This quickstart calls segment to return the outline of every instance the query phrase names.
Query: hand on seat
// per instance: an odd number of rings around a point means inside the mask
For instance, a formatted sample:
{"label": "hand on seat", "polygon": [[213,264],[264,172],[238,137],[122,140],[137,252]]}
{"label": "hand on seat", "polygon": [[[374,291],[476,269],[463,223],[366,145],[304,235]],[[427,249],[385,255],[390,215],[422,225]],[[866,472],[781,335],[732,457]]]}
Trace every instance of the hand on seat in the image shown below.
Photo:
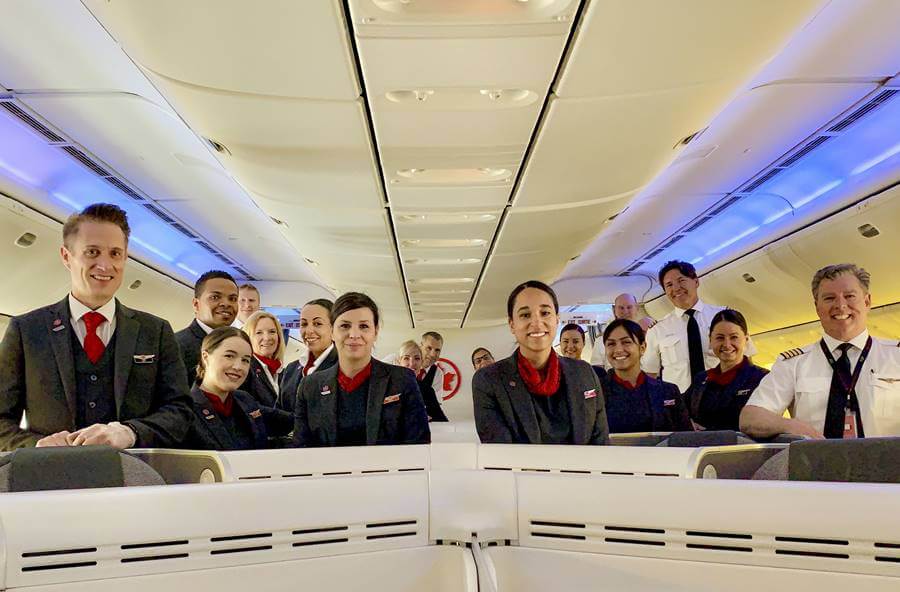
{"label": "hand on seat", "polygon": [[124,449],[134,446],[136,439],[136,434],[131,428],[118,422],[111,422],[108,424],[95,424],[72,433],[68,435],[67,440],[68,444],[73,446],[90,445],[108,445],[115,448]]}
{"label": "hand on seat", "polygon": [[37,441],[36,447],[69,446],[68,438],[71,434],[67,431],[62,431],[44,437]]}

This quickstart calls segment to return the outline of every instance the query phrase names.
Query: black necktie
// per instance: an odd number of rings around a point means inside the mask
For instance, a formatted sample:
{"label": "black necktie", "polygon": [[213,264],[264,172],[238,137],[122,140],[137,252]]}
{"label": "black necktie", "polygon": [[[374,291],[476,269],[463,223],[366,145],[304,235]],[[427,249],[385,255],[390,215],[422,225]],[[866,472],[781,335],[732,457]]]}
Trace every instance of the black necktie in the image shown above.
{"label": "black necktie", "polygon": [[848,343],[843,343],[837,347],[841,352],[840,357],[835,361],[829,394],[824,430],[824,437],[829,438],[843,439],[846,410],[848,402],[848,394],[847,387],[851,382],[852,378],[848,351],[852,344]]}
{"label": "black necktie", "polygon": [[687,327],[688,346],[691,376],[691,381],[699,373],[706,370],[699,325],[695,317],[697,311],[689,308],[686,312],[689,316]]}

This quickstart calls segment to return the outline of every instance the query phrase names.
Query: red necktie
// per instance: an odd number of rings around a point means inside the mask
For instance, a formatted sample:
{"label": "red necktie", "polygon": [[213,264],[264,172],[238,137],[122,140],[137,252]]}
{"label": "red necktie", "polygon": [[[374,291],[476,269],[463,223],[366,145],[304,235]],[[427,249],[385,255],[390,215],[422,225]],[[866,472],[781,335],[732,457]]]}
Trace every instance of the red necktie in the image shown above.
{"label": "red necktie", "polygon": [[419,381],[423,380],[423,379],[425,375],[425,371],[424,369],[420,369],[417,374],[417,380]]}
{"label": "red necktie", "polygon": [[102,356],[105,350],[105,346],[97,333],[98,326],[107,320],[102,314],[95,311],[91,311],[84,314],[82,318],[85,324],[86,330],[83,346],[84,350],[91,362],[96,364]]}

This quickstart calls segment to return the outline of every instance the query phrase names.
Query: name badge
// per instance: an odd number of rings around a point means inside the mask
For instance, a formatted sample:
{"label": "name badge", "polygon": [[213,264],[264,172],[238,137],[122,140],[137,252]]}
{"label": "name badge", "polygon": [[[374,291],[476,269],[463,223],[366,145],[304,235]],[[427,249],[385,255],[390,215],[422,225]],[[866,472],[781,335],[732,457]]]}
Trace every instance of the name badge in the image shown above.
{"label": "name badge", "polygon": [[752,391],[752,389],[741,389],[743,390],[739,390],[736,392],[736,396],[740,396],[749,395]]}
{"label": "name badge", "polygon": [[401,395],[398,393],[399,394],[392,395],[384,398],[383,403],[384,405],[389,404],[397,402],[400,400]]}
{"label": "name badge", "polygon": [[255,409],[249,413],[249,417],[254,419],[258,419],[262,417],[262,415],[261,410],[257,409]]}
{"label": "name badge", "polygon": [[676,404],[676,400],[674,399],[667,399],[669,400],[664,400],[663,405],[664,403],[664,407],[673,406]]}
{"label": "name badge", "polygon": [[594,398],[598,395],[595,389],[590,389],[592,390],[585,391],[584,394],[584,399],[589,399]]}
{"label": "name badge", "polygon": [[133,360],[135,364],[152,364],[155,360],[155,354],[138,354],[133,356]]}
{"label": "name badge", "polygon": [[900,378],[886,377],[877,377],[876,379],[879,381],[885,382],[889,384],[893,384],[899,382],[900,382]]}

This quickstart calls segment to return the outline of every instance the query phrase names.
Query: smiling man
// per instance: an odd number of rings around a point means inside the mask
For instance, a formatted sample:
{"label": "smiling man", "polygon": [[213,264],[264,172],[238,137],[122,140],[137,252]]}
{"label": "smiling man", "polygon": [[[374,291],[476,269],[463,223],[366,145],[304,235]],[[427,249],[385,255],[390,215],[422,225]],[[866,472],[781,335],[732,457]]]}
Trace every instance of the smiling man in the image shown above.
{"label": "smiling man", "polygon": [[261,308],[261,298],[258,288],[251,284],[246,283],[239,286],[238,309],[237,315],[231,326],[238,328],[242,328],[249,318]]}
{"label": "smiling man", "polygon": [[[13,318],[0,345],[0,448],[7,450],[30,446],[110,445],[116,448],[177,446],[186,434],[191,418],[190,401],[176,342],[168,321],[124,306],[113,297],[123,282],[130,230],[125,212],[112,204],[93,204],[69,218],[63,227],[62,263],[70,272],[71,290],[62,301]],[[28,429],[20,428],[23,412],[27,418]]]}
{"label": "smiling man", "polygon": [[[647,347],[641,362],[641,369],[655,377],[660,376],[666,382],[676,384],[684,394],[691,385],[692,378],[699,373],[718,366],[718,359],[710,352],[708,339],[711,319],[724,307],[707,304],[700,300],[698,293],[700,282],[694,266],[687,262],[674,260],[666,263],[659,272],[658,279],[674,309],[648,330],[646,337]],[[747,349],[747,356],[753,356],[756,352],[751,340]]]}
{"label": "smiling man", "polygon": [[[896,340],[889,341],[872,338],[867,329],[867,316],[871,307],[870,274],[853,264],[837,264],[820,269],[812,279],[812,295],[824,335],[818,342],[782,353],[750,398],[739,417],[741,430],[753,436],[764,437],[784,433],[800,434],[816,438],[845,438],[900,435],[900,349]],[[791,409],[791,418],[782,417],[786,409]]]}
{"label": "smiling man", "polygon": [[205,336],[217,328],[231,325],[235,320],[238,310],[239,289],[232,276],[225,271],[213,270],[200,275],[194,286],[194,297],[192,302],[195,318],[190,325],[175,335],[182,354],[189,386],[196,380],[196,368],[199,361],[201,345]]}

